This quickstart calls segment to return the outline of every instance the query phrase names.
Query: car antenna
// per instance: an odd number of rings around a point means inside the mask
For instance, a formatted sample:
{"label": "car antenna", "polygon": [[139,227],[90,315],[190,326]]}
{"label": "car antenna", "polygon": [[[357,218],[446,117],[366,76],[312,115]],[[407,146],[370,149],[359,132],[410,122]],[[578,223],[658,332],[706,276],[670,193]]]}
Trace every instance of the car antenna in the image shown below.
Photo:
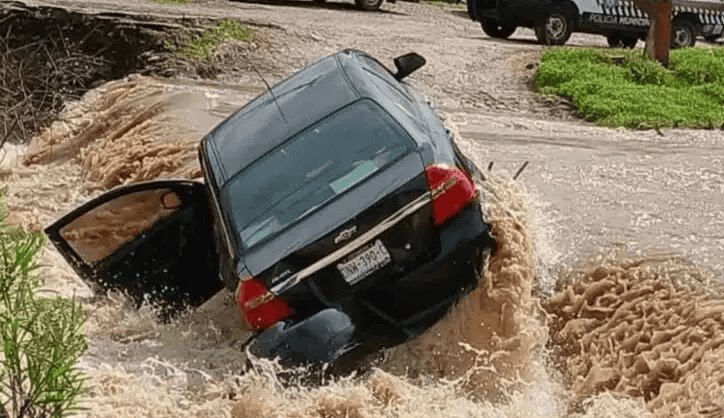
{"label": "car antenna", "polygon": [[281,116],[285,123],[285,124],[289,124],[278,102],[276,97],[273,92],[272,89],[267,81],[261,73],[254,64],[250,63],[250,64],[252,68],[259,76],[265,85],[279,111]]}

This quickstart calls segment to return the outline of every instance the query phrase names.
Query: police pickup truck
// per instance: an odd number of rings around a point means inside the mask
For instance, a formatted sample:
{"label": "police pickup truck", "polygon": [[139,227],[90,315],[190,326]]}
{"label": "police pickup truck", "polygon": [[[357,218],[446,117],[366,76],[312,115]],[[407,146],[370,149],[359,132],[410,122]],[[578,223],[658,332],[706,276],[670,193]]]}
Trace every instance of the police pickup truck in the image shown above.
{"label": "police pickup truck", "polygon": [[[533,29],[539,44],[562,45],[566,43],[573,32],[578,32],[605,35],[611,47],[621,47],[634,48],[639,40],[644,40],[650,26],[650,18],[630,0],[467,0],[468,16],[473,20],[481,23],[482,29],[488,36],[505,39],[512,35],[518,27],[527,27]],[[671,47],[677,48],[694,46],[698,35],[711,43],[722,37],[724,30],[724,0],[673,0]]]}

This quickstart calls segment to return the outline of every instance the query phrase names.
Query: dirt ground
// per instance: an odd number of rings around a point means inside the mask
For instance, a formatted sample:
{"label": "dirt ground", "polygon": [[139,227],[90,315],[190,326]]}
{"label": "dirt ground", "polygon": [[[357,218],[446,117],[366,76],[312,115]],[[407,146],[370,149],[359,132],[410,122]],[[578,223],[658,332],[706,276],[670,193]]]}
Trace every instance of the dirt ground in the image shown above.
{"label": "dirt ground", "polygon": [[[401,3],[384,5],[382,13],[356,12],[351,1],[320,5],[309,2],[275,1],[251,3],[216,1],[164,5],[142,0],[108,1],[53,0],[52,4],[93,13],[129,13],[165,16],[234,17],[254,26],[260,46],[249,56],[272,82],[323,55],[348,47],[366,50],[390,65],[393,57],[412,50],[426,56],[428,63],[411,81],[434,101],[460,133],[461,147],[482,168],[494,161],[493,173],[514,172],[526,161],[530,162],[516,185],[494,184],[488,192],[503,208],[494,208],[507,249],[491,266],[490,286],[469,299],[425,338],[392,354],[403,363],[442,375],[433,385],[420,385],[380,372],[366,381],[287,391],[264,372],[226,379],[241,366],[233,331],[237,326],[223,302],[211,323],[203,317],[181,325],[159,326],[148,314],[123,310],[112,300],[101,305],[87,329],[93,343],[82,364],[91,373],[93,416],[220,416],[275,416],[275,410],[288,416],[573,416],[565,407],[569,394],[559,395],[566,383],[529,345],[540,341],[539,326],[528,326],[532,286],[551,291],[557,272],[593,256],[615,250],[652,255],[683,256],[720,278],[724,277],[724,131],[665,130],[640,132],[596,127],[577,119],[565,101],[537,96],[528,85],[542,47],[534,44],[532,31],[520,30],[507,41],[489,39],[464,14],[464,7]],[[724,320],[719,299],[707,310],[699,305],[702,296],[666,287],[654,262],[616,263],[578,274],[579,283],[547,302],[560,319],[550,327],[552,336],[574,347],[582,338],[591,352],[566,352],[568,368],[562,373],[586,394],[616,387],[633,398],[623,400],[606,393],[593,400],[585,416],[645,416],[652,409],[671,411],[667,398],[691,413],[693,392],[709,393],[702,416],[716,417],[724,408],[715,397],[721,393],[721,338],[703,344],[696,335],[720,336]],[[45,139],[66,145],[45,147],[34,145],[26,152],[36,163],[0,176],[9,186],[8,205],[17,222],[37,228],[92,195],[117,184],[159,177],[199,175],[185,165],[194,158],[192,145],[219,121],[263,89],[261,81],[239,61],[237,68],[212,81],[129,79],[105,86],[70,110]],[[511,316],[510,340],[482,346],[510,353],[512,376],[518,363],[526,365],[533,388],[512,394],[503,406],[472,402],[465,394],[476,378],[461,384],[445,380],[450,354],[460,356],[451,338],[478,337],[481,305],[476,298],[504,305]],[[68,294],[82,287],[55,252],[44,254],[53,288]],[[655,407],[642,408],[640,399],[663,380],[667,389]],[[571,45],[604,45],[603,37],[573,35]],[[19,159],[24,149],[15,149],[8,158]],[[673,357],[683,365],[674,374]],[[488,370],[477,378],[490,381]],[[469,361],[469,351],[457,360]],[[64,152],[71,163],[57,157]],[[641,329],[626,328],[629,322]]]}

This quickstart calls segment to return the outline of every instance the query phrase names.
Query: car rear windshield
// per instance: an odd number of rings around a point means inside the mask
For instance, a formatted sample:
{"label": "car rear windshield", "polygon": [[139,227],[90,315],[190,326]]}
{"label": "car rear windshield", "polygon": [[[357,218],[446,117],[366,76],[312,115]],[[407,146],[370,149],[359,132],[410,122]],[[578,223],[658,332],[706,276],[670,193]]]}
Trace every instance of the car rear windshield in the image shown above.
{"label": "car rear windshield", "polygon": [[224,197],[230,207],[234,226],[244,247],[248,248],[303,218],[408,153],[412,146],[412,139],[383,109],[370,100],[362,100],[344,108],[298,134],[253,163],[233,178],[225,188]]}

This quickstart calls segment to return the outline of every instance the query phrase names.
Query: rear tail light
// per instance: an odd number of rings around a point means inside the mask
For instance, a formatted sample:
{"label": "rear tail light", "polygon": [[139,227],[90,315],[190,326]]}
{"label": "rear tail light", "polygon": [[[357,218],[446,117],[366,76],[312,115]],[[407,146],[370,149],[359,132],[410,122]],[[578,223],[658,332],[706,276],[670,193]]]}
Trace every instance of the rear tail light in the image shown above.
{"label": "rear tail light", "polygon": [[426,176],[429,188],[432,195],[432,212],[434,224],[437,226],[441,225],[458,213],[470,202],[476,197],[476,190],[474,185],[470,178],[460,169],[443,165],[431,165],[426,168]]}
{"label": "rear tail light", "polygon": [[278,322],[287,318],[294,313],[290,306],[282,299],[276,296],[263,286],[264,285],[255,278],[243,278],[239,283],[236,294],[236,299],[241,313],[242,319],[247,327],[254,329],[266,329]]}

